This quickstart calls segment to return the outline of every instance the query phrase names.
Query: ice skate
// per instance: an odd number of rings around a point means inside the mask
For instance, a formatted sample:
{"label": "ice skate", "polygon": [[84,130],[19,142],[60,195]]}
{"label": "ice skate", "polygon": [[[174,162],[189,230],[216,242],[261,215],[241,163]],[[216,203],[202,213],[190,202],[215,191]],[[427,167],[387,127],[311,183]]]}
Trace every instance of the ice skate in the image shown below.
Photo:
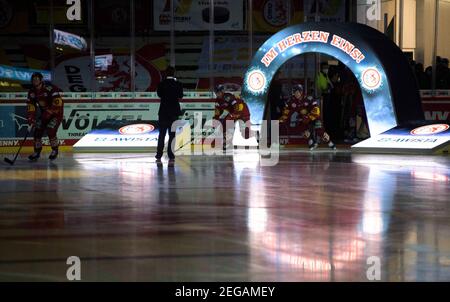
{"label": "ice skate", "polygon": [[40,152],[39,152],[36,151],[27,158],[31,161],[37,161],[40,157]]}
{"label": "ice skate", "polygon": [[336,150],[337,149],[335,144],[334,143],[330,141],[328,144],[328,147],[333,150]]}
{"label": "ice skate", "polygon": [[309,146],[309,150],[312,151],[318,148],[318,143],[313,143],[313,144]]}
{"label": "ice skate", "polygon": [[58,151],[57,149],[53,149],[50,155],[49,156],[49,160],[55,160],[58,156]]}

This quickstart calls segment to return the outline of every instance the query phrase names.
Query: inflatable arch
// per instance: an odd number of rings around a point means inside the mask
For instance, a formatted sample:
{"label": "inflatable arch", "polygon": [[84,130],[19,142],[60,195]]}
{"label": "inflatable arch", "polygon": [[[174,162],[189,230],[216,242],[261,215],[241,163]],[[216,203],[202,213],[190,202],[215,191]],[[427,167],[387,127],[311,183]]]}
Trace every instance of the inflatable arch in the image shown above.
{"label": "inflatable arch", "polygon": [[411,121],[424,119],[419,92],[414,76],[406,58],[400,49],[382,33],[366,25],[355,23],[320,23],[308,22],[289,27],[273,35],[257,51],[245,75],[242,96],[249,106],[252,124],[260,125],[263,118],[264,107],[267,101],[267,94],[272,78],[281,65],[293,57],[305,53],[322,53],[336,58],[348,67],[354,74],[360,85],[371,136],[377,135],[398,125]]}

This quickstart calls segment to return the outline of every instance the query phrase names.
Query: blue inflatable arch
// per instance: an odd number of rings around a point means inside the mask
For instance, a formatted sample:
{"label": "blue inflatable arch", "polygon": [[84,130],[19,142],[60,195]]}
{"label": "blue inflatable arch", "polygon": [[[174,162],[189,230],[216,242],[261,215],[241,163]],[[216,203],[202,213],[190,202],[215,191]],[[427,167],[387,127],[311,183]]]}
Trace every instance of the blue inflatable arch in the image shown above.
{"label": "blue inflatable arch", "polygon": [[266,105],[268,88],[276,71],[288,60],[292,57],[306,53],[322,53],[336,58],[348,67],[353,73],[360,84],[370,132],[372,136],[383,132],[405,122],[424,119],[418,87],[411,69],[406,58],[400,49],[382,33],[368,26],[356,23],[319,23],[309,22],[289,27],[275,34],[264,43],[255,54],[249,67],[245,74],[242,96],[249,106],[252,124],[260,125],[263,118],[264,106]]}

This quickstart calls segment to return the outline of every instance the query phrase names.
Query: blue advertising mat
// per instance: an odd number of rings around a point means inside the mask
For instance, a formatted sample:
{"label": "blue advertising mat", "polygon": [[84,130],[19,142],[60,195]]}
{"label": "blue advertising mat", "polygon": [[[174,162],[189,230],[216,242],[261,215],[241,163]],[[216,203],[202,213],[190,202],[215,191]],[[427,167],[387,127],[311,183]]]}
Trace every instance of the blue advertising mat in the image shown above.
{"label": "blue advertising mat", "polygon": [[[147,121],[105,120],[81,139],[72,147],[75,152],[141,152],[156,151],[157,143],[159,132],[159,126],[157,121]],[[166,134],[166,144],[168,140],[168,136]],[[180,133],[178,130],[176,134]]]}
{"label": "blue advertising mat", "polygon": [[420,121],[404,123],[403,124],[363,141],[352,146],[352,151],[370,152],[377,153],[400,153],[423,154],[448,154],[450,147],[450,126],[447,121],[442,122]]}

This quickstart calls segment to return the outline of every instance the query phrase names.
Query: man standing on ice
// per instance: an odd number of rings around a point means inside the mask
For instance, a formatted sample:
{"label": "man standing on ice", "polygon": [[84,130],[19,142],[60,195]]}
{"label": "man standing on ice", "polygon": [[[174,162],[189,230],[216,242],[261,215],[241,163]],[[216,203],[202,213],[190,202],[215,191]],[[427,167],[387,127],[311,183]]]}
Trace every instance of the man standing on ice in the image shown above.
{"label": "man standing on ice", "polygon": [[181,107],[179,102],[183,97],[183,90],[182,83],[175,78],[175,67],[169,66],[166,70],[166,78],[160,82],[157,88],[157,94],[161,100],[158,116],[159,128],[159,133],[156,158],[156,163],[161,164],[161,159],[163,155],[166,133],[169,132],[169,138],[167,150],[169,161],[169,166],[173,166],[175,161],[175,156],[172,149],[172,142],[175,137],[175,132],[172,131],[171,126],[177,120],[181,113]]}
{"label": "man standing on ice", "polygon": [[52,160],[56,159],[58,155],[58,140],[56,135],[59,126],[63,118],[63,101],[58,91],[51,85],[46,85],[43,80],[43,75],[38,72],[32,74],[31,80],[32,86],[28,93],[27,104],[27,117],[29,125],[34,128],[34,153],[28,157],[30,161],[36,161],[40,156],[42,149],[42,138],[45,132],[47,132],[52,150],[49,159]]}

